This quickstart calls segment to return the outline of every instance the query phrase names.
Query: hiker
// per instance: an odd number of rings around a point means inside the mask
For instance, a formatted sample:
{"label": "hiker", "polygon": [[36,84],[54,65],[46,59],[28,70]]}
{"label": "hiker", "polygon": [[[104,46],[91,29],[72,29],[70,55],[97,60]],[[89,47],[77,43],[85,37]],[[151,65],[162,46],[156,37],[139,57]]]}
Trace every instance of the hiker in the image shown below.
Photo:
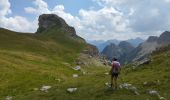
{"label": "hiker", "polygon": [[[110,71],[111,79],[111,87],[115,86],[114,87],[116,90],[117,88],[117,80],[119,73],[120,75],[121,66],[119,62],[118,62],[116,58],[113,58],[112,63],[112,67]],[[113,85],[113,83],[114,83],[114,84]]]}

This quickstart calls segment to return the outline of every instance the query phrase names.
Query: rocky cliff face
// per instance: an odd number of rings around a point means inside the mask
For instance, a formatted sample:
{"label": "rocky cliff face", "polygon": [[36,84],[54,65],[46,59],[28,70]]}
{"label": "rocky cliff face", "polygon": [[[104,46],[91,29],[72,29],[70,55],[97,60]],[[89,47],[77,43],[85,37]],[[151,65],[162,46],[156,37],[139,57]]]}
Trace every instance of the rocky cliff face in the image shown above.
{"label": "rocky cliff face", "polygon": [[43,14],[39,16],[39,28],[37,30],[37,34],[45,31],[53,27],[60,29],[65,32],[67,33],[72,37],[77,37],[78,38],[77,34],[76,36],[76,32],[74,28],[74,27],[69,26],[65,21],[65,20],[58,16],[54,14]]}
{"label": "rocky cliff face", "polygon": [[146,58],[154,51],[158,48],[160,48],[164,46],[168,46],[166,45],[170,44],[170,32],[166,31],[164,32],[159,36],[161,37],[151,36],[143,43],[133,50],[132,51],[126,58],[127,61],[128,59],[128,62],[135,61],[140,61]]}
{"label": "rocky cliff face", "polygon": [[120,45],[117,45],[113,44],[113,43],[105,47],[103,51],[102,50],[102,54],[106,55],[109,59],[113,59],[111,58],[116,57],[122,62],[124,61],[124,57],[135,48],[129,43],[125,41],[123,41],[118,44]]}

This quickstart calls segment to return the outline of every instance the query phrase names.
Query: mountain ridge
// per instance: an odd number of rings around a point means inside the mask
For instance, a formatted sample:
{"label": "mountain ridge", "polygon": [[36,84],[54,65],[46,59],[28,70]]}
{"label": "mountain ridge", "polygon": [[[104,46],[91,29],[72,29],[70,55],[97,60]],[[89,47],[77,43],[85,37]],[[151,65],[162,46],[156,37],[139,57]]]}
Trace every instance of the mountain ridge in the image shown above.
{"label": "mountain ridge", "polygon": [[[87,42],[96,46],[101,53],[105,47],[110,44],[113,43],[117,45],[123,40],[119,40],[113,39],[114,40],[109,40],[105,41],[101,40],[87,41]],[[140,43],[144,42],[144,40],[140,38],[137,38],[133,39],[124,40],[122,41],[126,41],[130,43],[135,47],[137,47]]]}

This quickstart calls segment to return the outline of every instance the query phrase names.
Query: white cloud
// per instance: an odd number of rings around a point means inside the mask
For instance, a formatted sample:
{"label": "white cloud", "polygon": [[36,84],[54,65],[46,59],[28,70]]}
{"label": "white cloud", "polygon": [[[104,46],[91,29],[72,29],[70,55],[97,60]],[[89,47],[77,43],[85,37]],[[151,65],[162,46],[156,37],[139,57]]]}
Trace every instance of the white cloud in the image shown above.
{"label": "white cloud", "polygon": [[36,21],[30,22],[25,18],[21,16],[7,17],[7,15],[12,13],[11,9],[10,8],[10,2],[7,0],[1,0],[0,7],[0,27],[6,28],[12,30],[16,31],[29,32],[34,32],[36,28],[36,27],[33,27],[35,24],[37,27],[36,23]]}
{"label": "white cloud", "polygon": [[89,37],[93,37],[93,39],[101,39],[101,38],[105,39],[112,38],[116,38],[116,35],[129,30],[128,25],[128,21],[124,19],[122,15],[123,15],[122,12],[117,11],[117,10],[112,7],[105,7],[101,9],[96,11],[94,10],[80,10],[79,12],[80,18],[80,22],[83,28],[77,29],[80,33],[81,35],[85,35],[89,40]]}
{"label": "white cloud", "polygon": [[5,28],[7,28],[17,31],[27,32],[32,31],[35,29],[32,27],[34,24],[35,23],[30,23],[26,18],[19,16],[14,16],[16,17],[3,18],[3,20],[1,21],[4,25]]}
{"label": "white cloud", "polygon": [[27,7],[23,9],[28,13],[36,14],[37,10],[34,8],[30,7]]}
{"label": "white cloud", "polygon": [[0,17],[4,16],[11,13],[10,6],[10,4],[8,0],[1,0],[0,7]]}
{"label": "white cloud", "polygon": [[45,1],[41,0],[34,0],[33,3],[36,7],[37,8],[29,7],[25,7],[24,9],[27,13],[38,14],[46,13],[50,13],[49,8],[48,10],[48,5]]}
{"label": "white cloud", "polygon": [[[79,15],[77,16],[73,16],[72,14],[65,12],[65,10],[64,5],[57,5],[53,8],[49,10],[48,5],[45,1],[41,0],[33,0],[34,7],[26,7],[24,8],[25,12],[32,14],[34,14],[37,16],[33,22],[29,22],[26,18],[19,16],[10,17],[6,17],[6,15],[10,14],[11,10],[10,9],[10,4],[8,0],[3,0],[3,3],[0,4],[1,9],[0,12],[0,18],[1,16],[0,22],[2,23],[0,26],[7,27],[7,28],[19,31],[32,31],[30,32],[36,31],[38,20],[37,22],[39,14],[48,13],[52,13],[56,14],[65,19],[68,24],[75,27],[77,31],[78,35],[82,36],[83,38],[90,39],[94,39],[98,40],[100,39],[104,40],[117,38],[115,39],[118,39],[123,40],[131,38],[140,37],[145,38],[150,35],[159,35],[162,31],[167,30],[169,29],[170,23],[170,15],[168,11],[170,10],[169,1],[170,0],[157,0],[159,1],[151,0],[92,0],[94,1],[99,4],[100,4],[101,8],[97,10],[91,9],[88,10],[82,9],[79,10]],[[24,25],[25,27],[22,26]]]}

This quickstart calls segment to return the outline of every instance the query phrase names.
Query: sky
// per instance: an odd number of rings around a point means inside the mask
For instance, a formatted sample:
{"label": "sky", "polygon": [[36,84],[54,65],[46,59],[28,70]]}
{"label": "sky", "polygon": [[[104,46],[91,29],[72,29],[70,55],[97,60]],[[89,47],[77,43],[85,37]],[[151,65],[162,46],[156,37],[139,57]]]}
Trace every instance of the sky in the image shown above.
{"label": "sky", "polygon": [[28,32],[33,33],[37,31],[38,25],[38,16],[42,14],[52,14],[50,13],[56,14],[64,19],[71,26],[75,28],[78,35],[88,40],[111,40],[109,39],[125,40],[139,37],[145,39],[149,36],[159,36],[162,32],[166,31],[170,31],[170,0],[0,0],[0,27],[19,32]]}

